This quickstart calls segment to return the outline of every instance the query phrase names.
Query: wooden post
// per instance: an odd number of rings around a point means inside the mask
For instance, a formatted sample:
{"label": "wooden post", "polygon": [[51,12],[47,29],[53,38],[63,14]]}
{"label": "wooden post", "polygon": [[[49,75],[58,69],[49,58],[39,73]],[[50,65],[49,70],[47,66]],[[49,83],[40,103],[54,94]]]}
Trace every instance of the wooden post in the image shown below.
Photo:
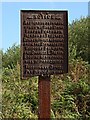
{"label": "wooden post", "polygon": [[39,111],[38,120],[50,120],[50,76],[39,76],[38,88],[39,92]]}

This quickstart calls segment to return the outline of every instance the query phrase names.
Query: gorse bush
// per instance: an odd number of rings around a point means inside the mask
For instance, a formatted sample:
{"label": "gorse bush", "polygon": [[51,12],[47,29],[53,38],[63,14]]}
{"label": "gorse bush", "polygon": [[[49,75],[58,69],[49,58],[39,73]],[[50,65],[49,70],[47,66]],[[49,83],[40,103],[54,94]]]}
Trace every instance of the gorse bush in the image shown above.
{"label": "gorse bush", "polygon": [[[84,67],[83,73],[85,77],[82,80],[82,77],[76,80],[73,80],[76,78],[72,78],[72,75],[68,73],[68,74],[57,76],[52,76],[51,79],[51,108],[52,114],[51,114],[53,118],[73,118],[78,119],[82,117],[83,119],[89,117],[90,117],[90,110],[89,112],[90,106],[90,84],[88,79],[88,68],[86,72],[86,63],[84,61],[85,65],[81,65]],[[20,66],[18,63],[15,68],[11,69],[9,68],[5,68],[3,71],[3,77],[2,82],[3,86],[2,89],[3,93],[2,98],[3,96],[2,103],[2,116],[5,118],[37,118],[38,110],[38,81],[37,77],[35,77],[31,79],[21,81],[20,78]],[[71,71],[73,71],[75,66],[73,67],[72,67]],[[69,72],[71,73],[70,70]],[[76,63],[77,65],[77,62]]]}
{"label": "gorse bush", "polygon": [[[82,18],[79,20],[73,21],[72,24],[69,24],[69,72],[66,74],[62,74],[57,76],[53,75],[51,77],[51,119],[63,119],[67,120],[68,119],[81,120],[85,120],[90,119],[90,75],[89,77],[90,71],[90,62],[90,58],[87,57],[88,53],[87,48],[88,50],[88,43],[87,45],[88,40],[87,35],[88,35],[87,30],[87,19],[89,18]],[[1,117],[4,118],[20,118],[25,119],[27,118],[34,119],[38,118],[38,78],[36,77],[31,78],[27,80],[21,80],[20,77],[20,47],[14,44],[11,48],[10,48],[4,53],[1,49],[0,53],[2,56],[2,72],[3,70],[2,79],[2,110]]]}
{"label": "gorse bush", "polygon": [[37,95],[37,79],[35,78],[31,79],[33,80],[28,79],[30,80],[25,80],[21,81],[20,78],[20,66],[18,63],[15,68],[11,69],[10,68],[6,68],[3,70],[3,74],[2,83],[3,84],[2,91],[2,114],[3,112],[2,116],[5,118],[28,118],[26,117],[32,118],[34,117],[35,119],[35,113],[37,113],[37,100],[38,102]]}
{"label": "gorse bush", "polygon": [[90,64],[90,53],[88,47],[89,49],[89,44],[90,40],[88,34],[89,36],[89,30],[88,25],[89,27],[89,21],[88,23],[89,19],[88,17],[86,18],[81,18],[80,20],[76,20],[74,21],[70,24],[69,25],[69,31],[68,29],[69,33],[68,36],[69,34],[69,58],[72,58],[70,59],[74,58],[74,59],[79,57],[83,59],[84,61],[88,61]]}
{"label": "gorse bush", "polygon": [[20,49],[19,45],[14,44],[13,46],[8,49],[7,50],[5,53],[1,53],[4,55],[2,55],[2,59],[3,63],[2,61],[2,66],[6,68],[6,67],[11,68],[16,67],[14,66],[18,63],[16,62],[20,63]]}
{"label": "gorse bush", "polygon": [[[73,60],[72,63],[69,63],[69,68],[70,66],[69,72],[68,74],[57,76],[53,76],[52,79],[52,83],[51,81],[52,87],[52,95],[51,93],[52,99],[52,109],[55,118],[64,118],[75,119],[87,120],[85,119],[90,118],[90,110],[89,112],[90,106],[90,82],[88,78],[88,74],[90,73],[88,69],[89,65],[88,63],[83,61],[79,59],[80,60]],[[83,71],[81,71],[81,68],[83,68]],[[77,73],[78,71],[79,73],[79,74]],[[79,71],[78,69],[79,67]]]}

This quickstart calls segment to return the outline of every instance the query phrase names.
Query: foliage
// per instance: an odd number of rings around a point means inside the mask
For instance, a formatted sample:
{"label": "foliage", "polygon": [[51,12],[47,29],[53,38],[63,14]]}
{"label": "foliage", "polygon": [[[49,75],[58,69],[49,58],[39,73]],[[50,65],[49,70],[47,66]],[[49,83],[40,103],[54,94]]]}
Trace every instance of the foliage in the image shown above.
{"label": "foliage", "polygon": [[6,68],[3,70],[3,74],[2,85],[3,83],[2,92],[3,90],[2,95],[3,99],[2,100],[2,107],[3,109],[2,108],[3,115],[1,115],[5,118],[27,118],[27,117],[31,118],[35,117],[34,113],[35,115],[37,112],[37,79],[35,78],[29,80],[25,80],[21,81],[20,78],[20,66],[18,63],[15,68],[11,69],[10,68]]}
{"label": "foliage", "polygon": [[[71,64],[69,64],[70,68],[71,68],[68,74],[57,76],[52,76],[51,79],[51,108],[52,114],[51,114],[53,118],[72,118],[77,119],[82,118],[82,120],[90,117],[90,110],[89,112],[90,106],[90,83],[88,79],[88,72],[90,72],[88,69],[87,69],[89,65],[86,62],[78,60],[73,60]],[[3,71],[3,77],[2,81],[3,85],[2,89],[3,93],[2,92],[3,97],[2,102],[2,116],[5,118],[12,118],[10,117],[17,118],[37,118],[38,110],[38,81],[36,77],[35,77],[31,79],[21,81],[20,78],[20,66],[18,63],[15,68],[12,69],[8,68],[4,68]],[[81,72],[81,68],[78,75],[77,72],[79,67],[84,69]],[[74,72],[75,70],[75,66],[77,66],[76,71],[76,73]],[[72,64],[73,66],[70,65]],[[84,76],[81,75],[83,74]]]}
{"label": "foliage", "polygon": [[17,63],[18,61],[20,64],[20,49],[19,44],[17,47],[16,44],[12,44],[14,45],[10,48],[10,46],[8,50],[7,48],[7,50],[4,54],[3,52],[2,61],[3,61],[2,66],[6,68],[6,67],[10,67],[11,68],[15,67],[15,66]]}
{"label": "foliage", "polygon": [[[87,34],[87,18],[82,18],[79,20],[73,21],[72,24],[69,24],[69,70],[68,74],[63,74],[56,76],[52,75],[51,78],[51,116],[52,120],[55,119],[66,119],[83,120],[90,119],[90,63],[90,58],[88,59],[87,57],[88,53],[87,49],[88,49],[87,39],[88,41]],[[11,48],[10,48],[4,53],[1,49],[0,54],[2,57],[3,62],[2,65],[2,72],[3,70],[2,79],[2,112],[1,114],[2,118],[24,118],[22,119],[28,118],[32,119],[33,118],[37,118],[38,112],[38,81],[37,77],[34,77],[27,80],[21,80],[20,77],[20,47],[14,44]]]}
{"label": "foliage", "polygon": [[88,23],[89,25],[88,20],[90,18],[86,17],[88,18],[81,18],[80,20],[76,20],[74,21],[70,24],[69,25],[69,53],[70,53],[69,57],[71,58],[71,57],[75,58],[80,57],[85,61],[89,61],[90,64],[90,58],[87,56],[90,56],[90,51],[88,54],[88,47],[89,49],[88,42],[89,44],[88,33]]}
{"label": "foliage", "polygon": [[53,76],[52,79],[52,97],[52,110],[55,118],[66,118],[78,120],[78,119],[85,120],[88,118],[90,118],[90,100],[90,82],[88,78],[88,75],[90,72],[88,69],[88,68],[90,65],[87,63],[79,59],[80,60],[73,60],[72,63],[69,64],[70,70],[69,68],[69,73],[67,75]]}

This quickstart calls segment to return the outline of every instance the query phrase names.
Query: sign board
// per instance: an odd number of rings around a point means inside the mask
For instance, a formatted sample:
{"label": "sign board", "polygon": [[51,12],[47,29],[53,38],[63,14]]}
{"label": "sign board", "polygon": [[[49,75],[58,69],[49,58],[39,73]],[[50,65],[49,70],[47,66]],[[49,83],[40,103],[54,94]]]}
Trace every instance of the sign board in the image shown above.
{"label": "sign board", "polygon": [[24,79],[34,76],[38,76],[40,75],[45,76],[49,75],[67,73],[68,71],[68,15],[67,11],[63,11],[41,10],[21,10],[21,78]]}

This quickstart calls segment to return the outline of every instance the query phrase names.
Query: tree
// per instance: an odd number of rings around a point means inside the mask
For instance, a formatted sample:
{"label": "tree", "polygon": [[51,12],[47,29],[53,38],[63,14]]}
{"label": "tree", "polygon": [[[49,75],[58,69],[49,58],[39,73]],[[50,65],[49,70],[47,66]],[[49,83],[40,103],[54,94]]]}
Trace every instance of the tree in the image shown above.
{"label": "tree", "polygon": [[15,45],[15,43],[11,48],[10,46],[8,50],[7,48],[7,50],[4,54],[3,52],[2,58],[2,62],[3,60],[2,65],[4,67],[8,67],[12,68],[16,66],[15,65],[18,63],[16,62],[20,63],[20,49],[19,45]]}
{"label": "tree", "polygon": [[[89,40],[88,42],[88,17],[86,18],[81,18],[80,20],[76,20],[74,21],[70,24],[69,25],[69,49],[70,57],[72,58],[76,58],[81,57],[83,60],[88,61],[89,61],[90,64],[90,51],[88,54],[88,46],[89,48],[88,44]],[[89,58],[88,56],[89,54]]]}

